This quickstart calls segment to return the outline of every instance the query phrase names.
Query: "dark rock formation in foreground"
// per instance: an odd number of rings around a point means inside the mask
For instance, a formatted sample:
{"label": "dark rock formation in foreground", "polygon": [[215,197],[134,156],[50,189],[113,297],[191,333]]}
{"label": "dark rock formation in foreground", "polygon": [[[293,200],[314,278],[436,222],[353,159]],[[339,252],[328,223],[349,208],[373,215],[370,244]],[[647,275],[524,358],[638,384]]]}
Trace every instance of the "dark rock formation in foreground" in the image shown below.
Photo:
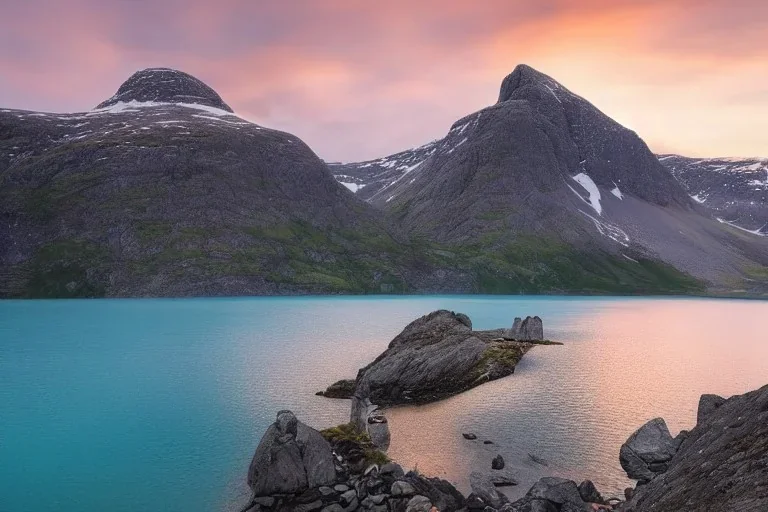
{"label": "dark rock formation in foreground", "polygon": [[768,509],[768,385],[758,390],[725,400],[713,395],[702,396],[697,425],[689,433],[685,432],[673,439],[662,419],[652,420],[631,436],[622,448],[622,465],[644,482],[628,493],[628,501],[604,499],[590,480],[577,485],[574,481],[553,477],[542,478],[519,500],[511,502],[496,489],[500,484],[484,473],[473,472],[470,477],[472,493],[466,498],[448,482],[405,471],[373,448],[369,438],[349,424],[323,432],[331,442],[327,443],[319,433],[297,421],[291,412],[282,411],[260,443],[249,472],[248,482],[255,496],[244,510],[260,511],[349,512],[357,511],[440,512],[474,511],[493,512],[586,512],[600,510],[616,510],[624,512],[763,512]]}
{"label": "dark rock formation in foreground", "polygon": [[744,512],[768,510],[768,385],[758,390],[724,400],[714,395],[704,395],[700,403],[697,425],[688,433],[682,436],[681,443],[668,464],[668,469],[644,485],[638,485],[632,499],[623,509],[627,512]]}

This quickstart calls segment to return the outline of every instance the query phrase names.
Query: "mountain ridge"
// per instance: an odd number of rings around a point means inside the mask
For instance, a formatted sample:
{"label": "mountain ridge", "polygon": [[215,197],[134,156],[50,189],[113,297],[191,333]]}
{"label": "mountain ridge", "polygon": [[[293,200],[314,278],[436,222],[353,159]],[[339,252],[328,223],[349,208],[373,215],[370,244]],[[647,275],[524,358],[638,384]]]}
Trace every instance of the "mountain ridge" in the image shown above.
{"label": "mountain ridge", "polygon": [[[457,120],[443,139],[368,164],[325,164],[299,137],[242,120],[207,84],[180,71],[160,67],[137,72],[119,87],[117,93],[87,113],[59,114],[0,109],[0,296],[13,297],[249,295],[324,293],[703,293],[713,268],[727,277],[739,276],[743,265],[753,264],[749,240],[735,239],[746,249],[743,255],[716,243],[707,255],[712,260],[704,270],[690,269],[669,255],[677,227],[658,228],[675,222],[701,239],[727,235],[729,226],[710,226],[685,192],[654,157],[642,176],[630,174],[650,153],[642,140],[605,116],[581,98],[558,88],[525,67],[518,67],[502,89],[505,100]],[[582,119],[603,130],[594,135],[572,132],[573,119]],[[656,225],[628,226],[628,217],[658,216]],[[649,189],[648,182],[662,183],[664,190]],[[762,293],[757,279],[749,293]],[[646,239],[662,236],[655,247]]]}

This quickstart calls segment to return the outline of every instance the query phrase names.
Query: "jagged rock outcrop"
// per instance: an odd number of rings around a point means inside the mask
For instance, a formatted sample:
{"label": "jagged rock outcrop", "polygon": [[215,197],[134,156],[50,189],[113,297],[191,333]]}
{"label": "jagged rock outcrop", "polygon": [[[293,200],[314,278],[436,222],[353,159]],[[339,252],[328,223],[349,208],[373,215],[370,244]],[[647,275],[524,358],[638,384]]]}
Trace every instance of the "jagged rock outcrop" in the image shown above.
{"label": "jagged rock outcrop", "polygon": [[668,470],[646,484],[637,487],[631,500],[621,509],[627,512],[719,512],[744,511],[755,512],[768,510],[768,385],[758,390],[729,398],[718,407],[703,415],[695,427],[689,432],[668,464]]}
{"label": "jagged rock outcrop", "polygon": [[522,341],[544,341],[543,327],[543,323],[540,317],[537,316],[533,317],[527,316],[524,321],[519,317],[515,318],[512,328],[504,331],[504,337]]}
{"label": "jagged rock outcrop", "polygon": [[444,310],[438,310],[415,320],[391,341],[386,351],[358,373],[352,407],[351,421],[361,425],[372,403],[381,406],[413,402],[417,403],[437,400],[460,392],[488,381],[506,376],[514,372],[515,365],[533,345],[529,343],[503,340],[501,329],[490,331],[473,331],[468,316]]}
{"label": "jagged rock outcrop", "polygon": [[325,391],[317,393],[327,398],[346,399],[352,398],[355,387],[355,380],[351,379],[344,379],[336,382],[327,387]]}
{"label": "jagged rock outcrop", "polygon": [[[242,510],[254,512],[342,512],[365,511],[381,512],[392,511],[428,512],[434,507],[443,512],[456,512],[464,507],[464,497],[448,481],[426,477],[414,472],[405,473],[399,465],[390,462],[377,464],[369,461],[371,446],[361,443],[354,431],[347,431],[348,426],[342,426],[319,433],[300,422],[288,411],[280,411],[275,423],[268,429],[258,447],[249,471],[248,484],[254,491],[254,496]],[[331,445],[323,436],[327,436]]]}
{"label": "jagged rock outcrop", "polygon": [[622,467],[630,478],[646,483],[667,470],[669,462],[676,452],[678,447],[671,435],[665,422],[662,418],[657,418],[648,422],[631,435],[629,439],[623,444],[620,450],[620,460]]}
{"label": "jagged rock outcrop", "polygon": [[697,412],[697,424],[701,424],[726,401],[724,398],[713,394],[705,394],[700,397]]}
{"label": "jagged rock outcrop", "polygon": [[267,430],[257,448],[248,471],[248,485],[257,497],[279,494],[288,494],[332,484],[336,480],[336,475],[331,447],[319,432],[298,421],[291,411],[280,411],[275,422]]}

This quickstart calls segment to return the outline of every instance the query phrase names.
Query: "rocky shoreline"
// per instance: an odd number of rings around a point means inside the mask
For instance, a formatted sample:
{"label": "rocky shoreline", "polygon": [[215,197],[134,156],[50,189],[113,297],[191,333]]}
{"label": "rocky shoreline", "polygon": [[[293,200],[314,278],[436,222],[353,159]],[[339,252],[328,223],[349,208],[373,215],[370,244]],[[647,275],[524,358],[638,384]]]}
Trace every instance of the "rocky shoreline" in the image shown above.
{"label": "rocky shoreline", "polygon": [[[387,512],[569,512],[607,510],[626,512],[711,512],[768,510],[768,387],[727,399],[712,394],[700,397],[696,426],[673,438],[662,418],[652,419],[633,433],[621,447],[618,460],[629,478],[638,481],[635,488],[626,488],[624,498],[604,498],[590,480],[576,481],[550,476],[539,479],[522,498],[511,502],[499,487],[519,485],[513,472],[505,470],[507,463],[501,455],[494,457],[487,471],[473,471],[469,477],[471,493],[465,496],[449,482],[404,469],[386,456],[390,436],[386,419],[370,397],[390,405],[409,396],[433,397],[435,379],[414,379],[402,361],[417,361],[416,367],[440,370],[441,366],[421,366],[427,357],[440,357],[441,351],[460,357],[449,348],[467,345],[467,339],[474,338],[490,350],[498,343],[533,343],[513,339],[511,334],[520,338],[527,321],[525,336],[543,337],[540,318],[516,320],[512,330],[473,331],[468,317],[447,311],[437,311],[412,322],[373,363],[362,369],[355,380],[332,386],[325,396],[348,395],[353,388],[350,423],[319,432],[299,421],[291,411],[280,411],[258,445],[248,472],[248,484],[254,495],[242,512],[345,512],[362,511]],[[470,364],[452,368],[463,375],[477,371],[477,364],[490,364],[480,353]],[[459,377],[445,391],[452,394],[473,381]],[[404,381],[416,385],[404,388],[391,388]],[[478,437],[466,432],[463,439],[475,441]],[[381,364],[389,372],[371,371]],[[398,377],[388,380],[381,375]],[[446,381],[436,379],[442,387]]]}

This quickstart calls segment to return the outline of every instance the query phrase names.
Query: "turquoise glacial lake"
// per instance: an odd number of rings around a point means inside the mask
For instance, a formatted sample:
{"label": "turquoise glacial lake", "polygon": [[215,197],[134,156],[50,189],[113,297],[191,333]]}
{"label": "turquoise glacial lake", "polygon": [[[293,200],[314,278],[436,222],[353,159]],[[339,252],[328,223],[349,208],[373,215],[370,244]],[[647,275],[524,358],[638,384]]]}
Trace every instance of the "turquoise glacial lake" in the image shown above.
{"label": "turquoise glacial lake", "polygon": [[[694,425],[699,394],[735,395],[768,384],[768,302],[678,298],[628,298],[429,296],[424,297],[173,299],[24,301],[0,301],[0,512],[43,510],[88,512],[187,511],[235,511],[247,498],[246,473],[254,448],[279,409],[291,409],[305,422],[319,429],[347,421],[349,402],[316,397],[314,393],[337,379],[354,377],[358,368],[372,360],[409,321],[441,307],[469,314],[476,329],[509,326],[515,316],[541,315],[547,336],[566,345],[534,347],[513,375],[428,406],[399,408],[388,411],[393,438],[390,455],[404,466],[453,481],[465,492],[468,473],[475,468],[486,468],[494,454],[501,452],[513,467],[526,465],[527,453],[547,461],[546,472],[576,479],[591,478],[606,495],[618,495],[628,483],[618,463],[619,446],[641,424],[657,415],[665,418],[673,434]],[[469,443],[460,437],[467,430],[495,444]]]}

